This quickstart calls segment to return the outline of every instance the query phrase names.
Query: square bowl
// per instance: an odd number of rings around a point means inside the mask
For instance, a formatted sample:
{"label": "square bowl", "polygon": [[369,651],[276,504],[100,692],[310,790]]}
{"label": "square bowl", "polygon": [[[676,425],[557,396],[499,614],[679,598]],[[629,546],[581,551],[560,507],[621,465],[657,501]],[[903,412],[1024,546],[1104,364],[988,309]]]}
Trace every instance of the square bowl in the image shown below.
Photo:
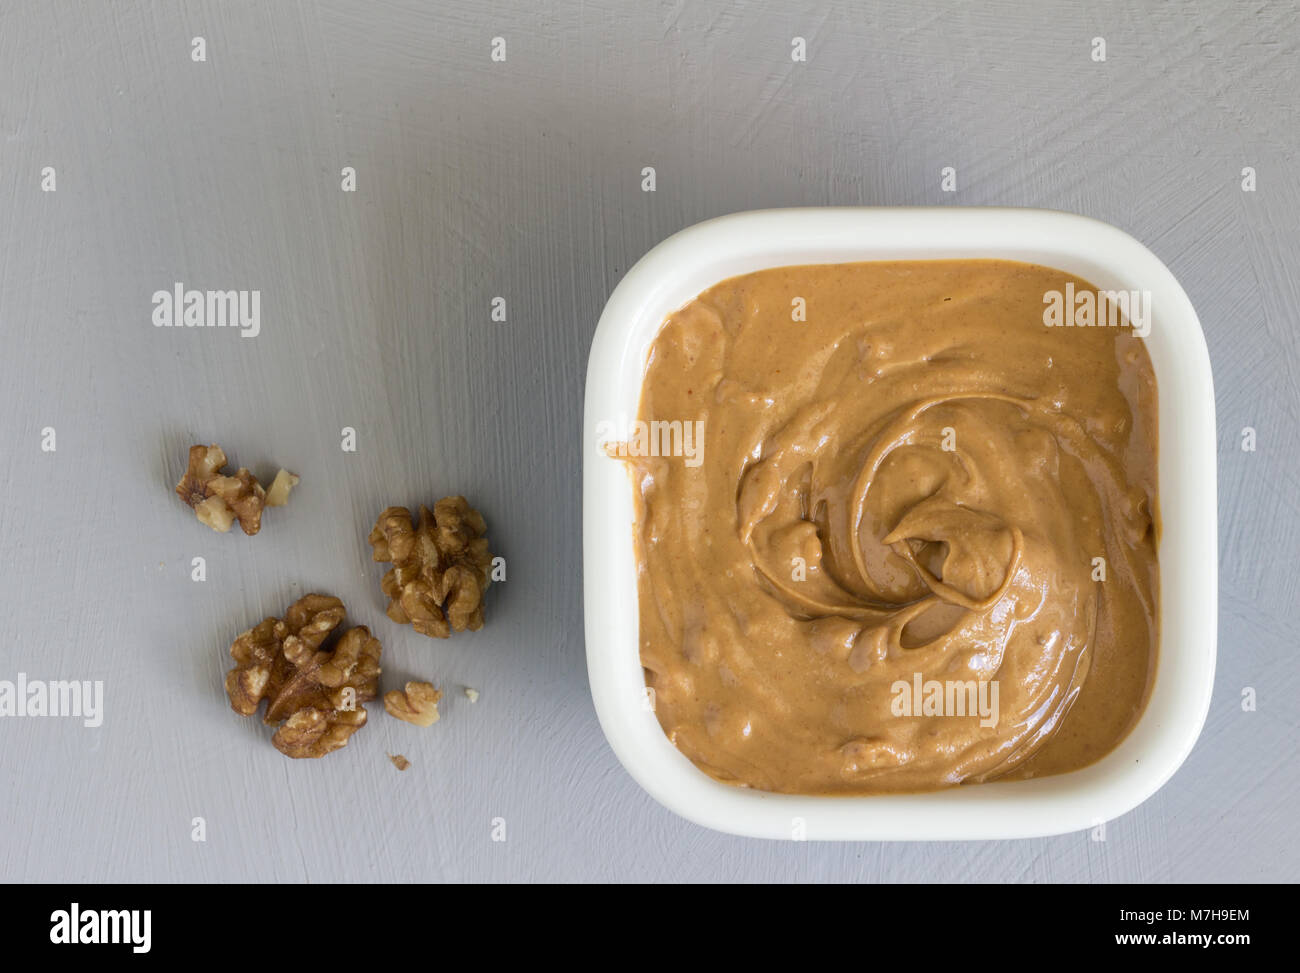
{"label": "square bowl", "polygon": [[[718,218],[685,229],[657,246],[628,271],[607,302],[593,339],[587,374],[583,438],[584,613],[589,680],[599,721],[612,748],[631,776],[660,803],[691,821],[725,832],[755,837],[819,840],[943,840],[1033,837],[1082,830],[1119,816],[1147,799],[1172,776],[1194,746],[1209,708],[1216,654],[1217,598],[1216,444],[1213,384],[1206,344],[1195,310],[1169,269],[1140,242],[1109,224],[1063,212],[1005,208],[861,208],[757,210]],[[649,347],[666,317],[716,282],[753,271],[788,265],[925,259],[1006,259],[1058,268],[1104,289],[1149,291],[1151,298],[1150,330],[1145,339],[1158,386],[1160,639],[1154,679],[1145,711],[1119,746],[1093,765],[1061,775],[954,787],[928,793],[857,796],[809,796],[771,793],[719,783],[698,768],[669,741],[649,705],[639,651],[633,485],[622,462],[605,455],[599,436],[612,420],[636,416]]]}

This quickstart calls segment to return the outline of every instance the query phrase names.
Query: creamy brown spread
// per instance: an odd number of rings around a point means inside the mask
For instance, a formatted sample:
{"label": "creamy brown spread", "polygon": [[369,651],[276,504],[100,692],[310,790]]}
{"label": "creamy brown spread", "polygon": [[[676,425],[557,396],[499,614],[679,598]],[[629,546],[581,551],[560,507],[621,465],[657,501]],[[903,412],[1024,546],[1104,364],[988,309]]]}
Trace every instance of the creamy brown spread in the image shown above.
{"label": "creamy brown spread", "polygon": [[722,281],[667,318],[651,347],[636,420],[621,447],[635,476],[641,657],[658,718],[673,744],[714,778],[763,790],[812,794],[925,790],[1001,777],[1029,777],[1081,768],[1113,749],[1133,725],[1145,702],[1157,650],[1156,385],[1147,352],[1122,313],[1116,326],[1048,327],[1043,318],[1049,292],[1097,293],[1095,286],[1057,270],[1004,260],[882,262],[776,268]]}

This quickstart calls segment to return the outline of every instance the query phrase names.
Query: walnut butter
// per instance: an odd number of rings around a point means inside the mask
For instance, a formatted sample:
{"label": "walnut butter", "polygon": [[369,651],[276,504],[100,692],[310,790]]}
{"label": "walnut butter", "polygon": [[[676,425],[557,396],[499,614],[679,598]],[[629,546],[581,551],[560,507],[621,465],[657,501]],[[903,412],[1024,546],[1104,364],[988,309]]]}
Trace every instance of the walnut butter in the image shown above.
{"label": "walnut butter", "polygon": [[640,648],[657,716],[670,740],[699,767],[719,780],[768,791],[813,794],[919,791],[966,783],[1058,773],[1086,766],[1114,748],[1134,724],[1146,700],[1157,653],[1157,386],[1143,341],[1151,309],[1050,268],[1003,261],[970,260],[862,263],[774,268],[722,281],[667,318],[651,347],[634,429],[614,452],[627,458],[636,494]]}

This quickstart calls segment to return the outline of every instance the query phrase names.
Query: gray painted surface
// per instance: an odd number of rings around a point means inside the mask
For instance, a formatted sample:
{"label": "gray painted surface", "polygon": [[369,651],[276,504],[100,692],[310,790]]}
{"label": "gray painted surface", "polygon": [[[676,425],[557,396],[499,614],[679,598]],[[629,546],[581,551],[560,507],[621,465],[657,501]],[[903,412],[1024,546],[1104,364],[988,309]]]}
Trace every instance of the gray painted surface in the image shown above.
{"label": "gray painted surface", "polygon": [[[104,726],[48,718],[0,719],[0,877],[12,880],[1235,880],[1295,878],[1297,868],[1297,554],[1300,526],[1298,74],[1300,17],[1293,4],[1088,5],[914,3],[887,10],[840,2],[791,11],[685,3],[304,2],[6,3],[0,13],[0,472],[0,584],[5,604],[0,677],[103,679]],[[633,261],[669,233],[704,218],[753,207],[829,203],[1046,205],[1112,221],[1148,243],[1184,283],[1204,322],[1214,363],[1220,425],[1221,628],[1216,694],[1203,737],[1175,779],[1095,842],[1086,833],[1024,842],[921,845],[768,844],[711,834],[662,811],[622,771],[599,733],[587,688],[582,634],[578,431],[587,346],[605,297]],[[450,690],[442,722],[426,732],[377,714],[346,750],[319,762],[288,762],[258,724],[230,713],[222,689],[228,643],[239,630],[312,588],[337,594],[384,639],[388,683],[428,675]],[[486,630],[437,644],[387,622],[364,534],[383,505],[428,500],[463,491],[484,510],[510,579],[492,591]],[[260,474],[285,464],[305,477],[289,508],[270,512],[257,538],[209,533],[170,494],[191,441],[218,441]],[[151,294],[180,280],[195,287],[261,289],[262,334],[153,328]],[[939,170],[957,167],[958,192],[940,192]],[[358,429],[358,452],[339,450],[341,427]],[[340,192],[340,168],[357,169],[358,192]],[[1258,429],[1257,452],[1239,449],[1241,427]],[[1242,713],[1242,687],[1259,690],[1258,712]],[[489,302],[506,297],[509,321],[492,323]],[[792,37],[807,38],[808,62],[791,62]],[[192,36],[206,37],[207,63],[190,60]],[[207,558],[208,581],[190,581],[192,557]],[[657,167],[658,192],[639,189],[645,165]],[[1258,170],[1258,192],[1240,190],[1242,167]],[[39,190],[43,166],[56,167],[57,192]],[[1106,37],[1107,62],[1090,60],[1091,38]],[[489,59],[492,37],[507,38],[507,61]],[[384,752],[406,753],[414,766],[398,774]],[[57,452],[40,451],[45,426],[57,429]],[[490,840],[494,817],[507,819],[507,842]],[[207,842],[191,841],[193,817],[206,818]],[[482,690],[476,706],[457,694],[462,684]]]}

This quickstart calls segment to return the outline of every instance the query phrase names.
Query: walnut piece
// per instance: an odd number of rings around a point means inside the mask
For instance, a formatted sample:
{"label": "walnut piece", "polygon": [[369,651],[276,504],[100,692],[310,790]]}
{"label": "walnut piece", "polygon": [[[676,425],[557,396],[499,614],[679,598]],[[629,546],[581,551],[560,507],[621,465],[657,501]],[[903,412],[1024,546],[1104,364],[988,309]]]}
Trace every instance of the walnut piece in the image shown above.
{"label": "walnut piece", "polygon": [[206,499],[195,508],[197,519],[207,526],[219,532],[228,532],[235,520],[235,512],[219,497],[214,496]]}
{"label": "walnut piece", "polygon": [[384,706],[390,716],[426,728],[439,720],[437,705],[442,695],[430,682],[408,681],[403,691],[390,691],[384,695]]}
{"label": "walnut piece", "polygon": [[287,500],[288,492],[300,479],[295,475],[281,470],[272,486],[273,496],[269,496],[249,470],[241,467],[232,475],[222,474],[228,459],[220,446],[213,444],[208,446],[197,445],[190,447],[187,471],[176,488],[176,494],[194,510],[199,521],[217,531],[227,532],[236,519],[247,536],[259,533],[263,507],[281,505]]}
{"label": "walnut piece", "polygon": [[410,761],[404,755],[398,754],[387,754],[390,760],[399,771],[404,771],[410,767]]}
{"label": "walnut piece", "polygon": [[479,630],[484,623],[483,594],[490,581],[489,572],[492,562],[483,518],[461,495],[439,499],[431,513],[426,506],[420,506],[418,527],[406,507],[389,507],[382,512],[369,536],[374,561],[394,564],[381,581],[382,590],[389,599],[387,614],[394,622],[412,624],[416,631],[430,637],[447,638],[452,630]]}
{"label": "walnut piece", "polygon": [[301,481],[299,476],[282,468],[277,473],[266,493],[266,506],[277,507],[283,506],[287,503],[290,491]]}
{"label": "walnut piece", "polygon": [[264,698],[267,702],[264,723],[279,726],[271,741],[282,753],[295,758],[319,758],[346,745],[351,735],[367,722],[367,712],[361,704],[377,698],[382,646],[363,625],[346,630],[328,651],[322,646],[346,619],[342,601],[329,595],[308,594],[290,606],[282,620],[271,616],[237,637],[229,650],[237,665],[228,672],[225,685],[232,709],[244,716],[253,716]]}

